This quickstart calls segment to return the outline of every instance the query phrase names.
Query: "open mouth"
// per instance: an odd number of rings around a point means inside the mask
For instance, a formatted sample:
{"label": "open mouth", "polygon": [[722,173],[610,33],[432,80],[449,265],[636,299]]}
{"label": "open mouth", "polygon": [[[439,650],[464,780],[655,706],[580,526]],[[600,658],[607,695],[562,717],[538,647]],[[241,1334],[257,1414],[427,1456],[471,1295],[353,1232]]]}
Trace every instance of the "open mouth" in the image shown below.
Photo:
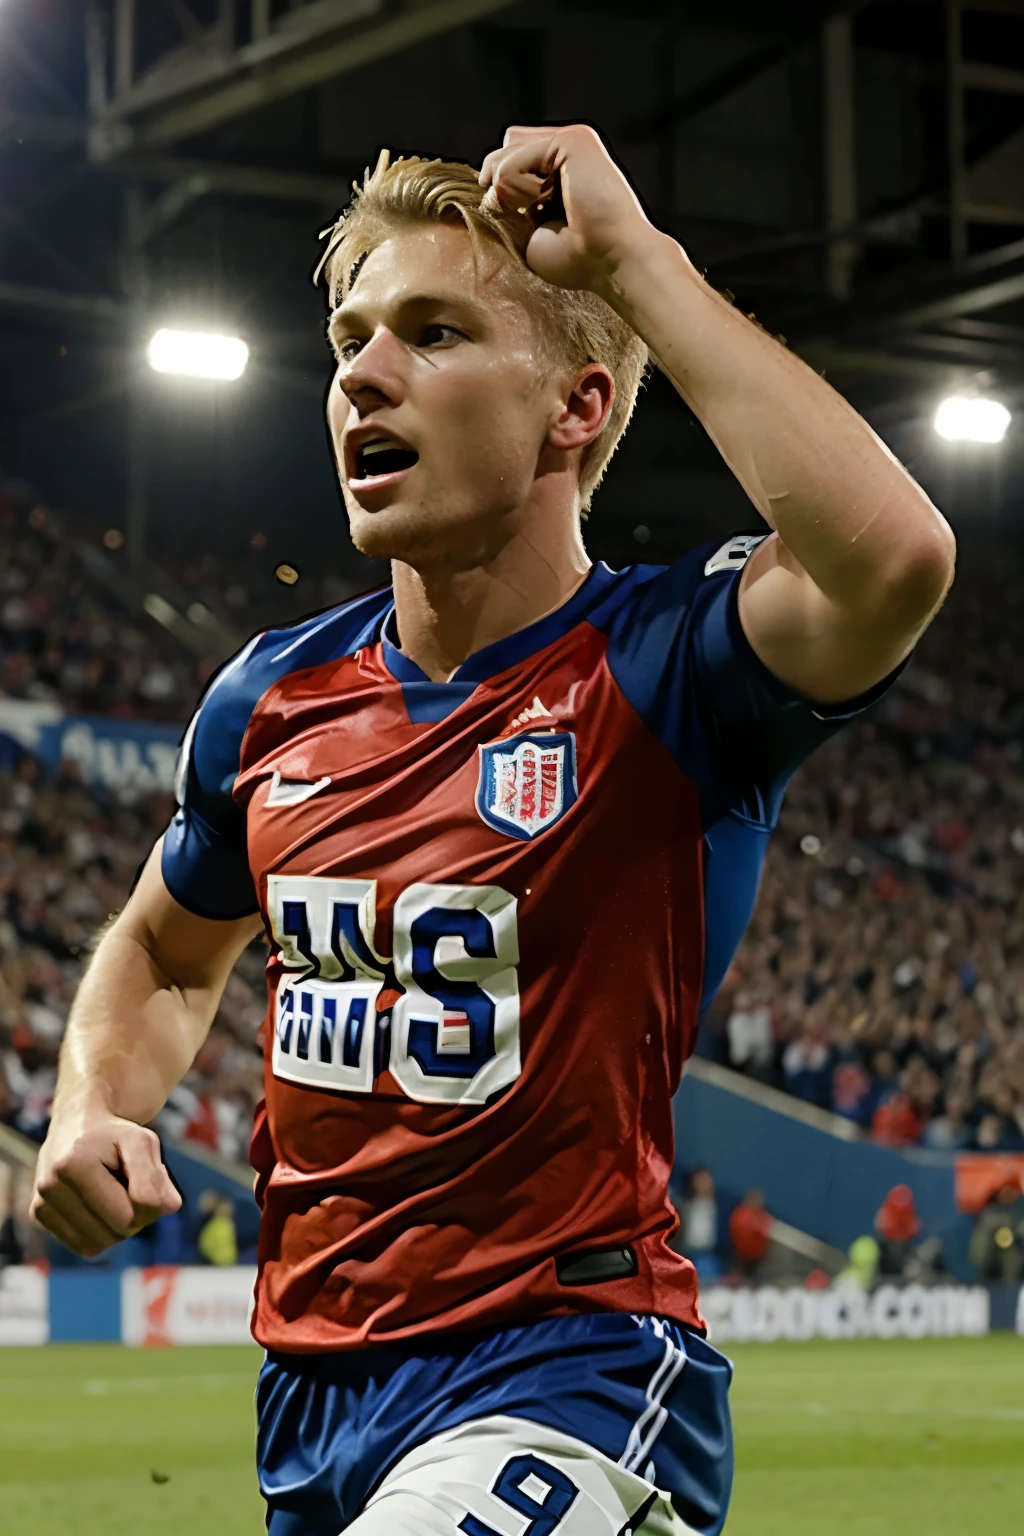
{"label": "open mouth", "polygon": [[355,458],[355,480],[364,481],[394,475],[412,468],[418,461],[419,456],[417,452],[386,438],[381,438],[364,443],[358,448]]}

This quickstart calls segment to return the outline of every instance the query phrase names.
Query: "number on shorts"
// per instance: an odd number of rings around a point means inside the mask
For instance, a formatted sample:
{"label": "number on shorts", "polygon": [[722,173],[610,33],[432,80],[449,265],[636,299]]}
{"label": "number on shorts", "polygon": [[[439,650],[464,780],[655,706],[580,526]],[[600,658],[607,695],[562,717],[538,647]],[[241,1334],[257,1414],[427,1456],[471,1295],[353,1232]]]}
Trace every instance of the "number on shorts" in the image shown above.
{"label": "number on shorts", "polygon": [[[529,1518],[529,1524],[521,1531],[521,1536],[552,1536],[578,1496],[579,1488],[563,1471],[534,1455],[526,1453],[509,1458],[490,1490],[493,1494],[518,1514]],[[472,1514],[467,1514],[457,1528],[468,1536],[502,1536],[499,1532]]]}

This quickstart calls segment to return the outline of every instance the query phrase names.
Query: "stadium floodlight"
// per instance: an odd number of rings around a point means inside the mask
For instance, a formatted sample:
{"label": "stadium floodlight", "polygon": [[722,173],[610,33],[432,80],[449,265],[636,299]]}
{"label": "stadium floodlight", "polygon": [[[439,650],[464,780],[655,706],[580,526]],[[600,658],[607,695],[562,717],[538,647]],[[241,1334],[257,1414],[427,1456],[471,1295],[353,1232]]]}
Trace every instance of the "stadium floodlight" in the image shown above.
{"label": "stadium floodlight", "polygon": [[157,372],[209,379],[235,381],[242,375],[248,362],[249,352],[247,344],[239,338],[221,334],[169,329],[159,329],[149,342],[148,357],[151,367]]}
{"label": "stadium floodlight", "polygon": [[1012,418],[1009,410],[1002,402],[989,398],[965,396],[952,396],[942,401],[935,416],[934,427],[938,435],[950,442],[960,441],[987,444],[998,444],[1004,440]]}

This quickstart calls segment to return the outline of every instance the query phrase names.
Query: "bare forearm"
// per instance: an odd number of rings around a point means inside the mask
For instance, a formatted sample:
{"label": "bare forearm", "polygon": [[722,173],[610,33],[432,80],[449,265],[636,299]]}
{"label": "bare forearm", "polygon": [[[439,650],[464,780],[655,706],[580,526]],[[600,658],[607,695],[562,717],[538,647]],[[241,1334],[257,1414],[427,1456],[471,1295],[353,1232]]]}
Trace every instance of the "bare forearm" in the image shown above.
{"label": "bare forearm", "polygon": [[62,1050],[56,1104],[59,1110],[75,1099],[99,1103],[118,1116],[144,1125],[160,1110],[170,1091],[189,1068],[211,1024],[219,994],[208,988],[182,989],[166,976],[137,936],[115,925],[102,941],[76,997]]}
{"label": "bare forearm", "polygon": [[646,340],[656,359],[703,424],[753,503],[819,589],[837,603],[859,602],[874,588],[904,581],[918,567],[939,573],[952,540],[943,518],[858,414],[808,366],[760,329],[705,283],[676,242],[654,230],[618,261],[603,288],[604,295]]}

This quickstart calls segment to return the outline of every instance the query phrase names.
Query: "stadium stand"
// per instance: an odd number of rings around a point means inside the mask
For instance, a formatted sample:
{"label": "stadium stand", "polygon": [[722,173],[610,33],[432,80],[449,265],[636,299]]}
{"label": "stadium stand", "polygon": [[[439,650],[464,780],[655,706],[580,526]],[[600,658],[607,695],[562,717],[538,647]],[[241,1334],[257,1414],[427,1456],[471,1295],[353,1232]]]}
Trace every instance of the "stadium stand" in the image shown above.
{"label": "stadium stand", "polygon": [[[1024,664],[1020,661],[1024,579],[1005,557],[961,577],[945,611],[883,709],[810,761],[790,787],[751,930],[702,1029],[702,1054],[845,1117],[888,1144],[991,1151],[1024,1149],[1024,897],[1018,896],[1024,864]],[[265,558],[224,564],[213,555],[161,560],[142,585],[160,585],[175,616],[188,612],[198,640],[138,609],[141,589],[119,570],[100,525],[66,524],[16,485],[0,499],[0,697],[56,704],[76,712],[181,724],[229,643],[288,612],[344,599],[352,585],[334,576],[299,596],[276,585]],[[73,762],[48,777],[32,756],[9,743],[0,778],[0,1119],[40,1140],[45,1132],[60,1037],[92,935],[126,898],[135,872],[170,815],[166,792],[114,796],[83,783]],[[262,1076],[256,1040],[262,1014],[261,949],[254,944],[232,979],[208,1044],[161,1117],[162,1130],[231,1158],[242,1158]]]}
{"label": "stadium stand", "polygon": [[1024,689],[1020,658],[1021,576],[1006,558],[962,574],[946,607],[899,686],[873,720],[846,734],[805,766],[791,787],[770,852],[754,922],[704,1031],[702,1050],[728,1065],[847,1117],[894,1146],[922,1143],[937,1150],[1009,1151],[1024,1148],[1024,786],[1021,771]]}

